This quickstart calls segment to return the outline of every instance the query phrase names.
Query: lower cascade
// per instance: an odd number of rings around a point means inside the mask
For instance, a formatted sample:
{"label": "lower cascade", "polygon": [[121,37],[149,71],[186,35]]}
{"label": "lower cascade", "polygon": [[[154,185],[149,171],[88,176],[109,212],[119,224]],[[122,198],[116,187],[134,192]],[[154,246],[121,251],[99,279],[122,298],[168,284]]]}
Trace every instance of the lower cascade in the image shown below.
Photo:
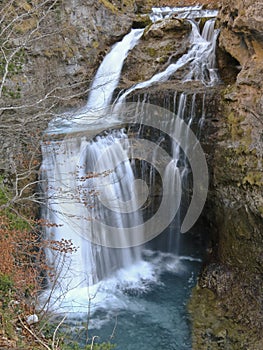
{"label": "lower cascade", "polygon": [[[196,108],[197,92],[174,92],[171,110],[150,105],[147,94],[142,90],[158,83],[166,81],[182,67],[188,67],[182,82],[199,81],[206,87],[215,85],[218,81],[215,65],[215,45],[218,32],[214,27],[216,11],[203,11],[199,6],[191,8],[153,9],[152,21],[161,20],[175,14],[190,21],[192,28],[189,50],[176,61],[147,81],[141,82],[120,93],[118,99],[111,105],[114,91],[118,85],[123,64],[128,54],[139,42],[144,30],[133,30],[119,43],[114,45],[102,63],[93,82],[87,104],[82,110],[57,118],[51,122],[42,146],[42,179],[45,204],[42,209],[42,216],[46,223],[44,235],[52,247],[46,250],[48,265],[54,273],[47,280],[47,288],[42,294],[42,301],[45,307],[59,313],[66,314],[74,326],[80,325],[85,313],[89,315],[89,329],[105,340],[115,329],[121,336],[116,336],[117,349],[190,349],[189,325],[186,314],[185,305],[200,267],[203,247],[200,242],[190,243],[193,238],[191,230],[203,207],[208,183],[206,161],[197,137],[202,131],[202,125],[205,115],[205,94],[202,95],[202,110]],[[200,14],[208,18],[201,32],[198,25]],[[116,67],[110,76],[103,77],[108,67]],[[149,334],[145,343],[143,333]],[[194,124],[195,134],[190,129]],[[133,95],[133,103],[128,100]],[[190,231],[190,235],[180,233]]]}

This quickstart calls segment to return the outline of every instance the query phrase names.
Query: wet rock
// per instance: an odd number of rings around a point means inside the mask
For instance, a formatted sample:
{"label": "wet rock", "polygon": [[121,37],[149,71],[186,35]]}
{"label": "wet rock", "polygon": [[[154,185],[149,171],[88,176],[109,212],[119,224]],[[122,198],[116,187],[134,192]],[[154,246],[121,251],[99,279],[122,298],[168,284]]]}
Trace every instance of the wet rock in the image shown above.
{"label": "wet rock", "polygon": [[144,34],[144,38],[146,39],[150,37],[156,38],[160,38],[164,36],[167,32],[172,31],[181,31],[186,30],[190,31],[191,30],[191,26],[189,22],[183,19],[171,18],[170,19],[166,19],[161,21],[158,21],[149,26],[148,30],[147,28]]}
{"label": "wet rock", "polygon": [[[191,30],[191,26],[188,22],[175,19],[171,20],[166,20],[155,23],[146,28],[145,32],[142,39],[136,47],[132,51],[127,58],[123,67],[120,85],[120,88],[127,88],[136,83],[150,79],[156,72],[163,71],[170,63],[174,62],[188,50],[189,46],[189,35]],[[176,79],[179,80],[183,73],[183,68],[176,73]]]}
{"label": "wet rock", "polygon": [[152,23],[148,14],[143,14],[145,15],[138,15],[134,17],[132,27],[135,28],[145,28]]}
{"label": "wet rock", "polygon": [[227,269],[227,267],[223,265],[221,265],[214,263],[215,264],[210,264],[207,266],[205,268],[202,272],[198,283],[201,288],[207,288],[211,290],[217,294],[218,296],[222,296],[225,293],[231,288],[234,281],[234,276],[232,271]]}

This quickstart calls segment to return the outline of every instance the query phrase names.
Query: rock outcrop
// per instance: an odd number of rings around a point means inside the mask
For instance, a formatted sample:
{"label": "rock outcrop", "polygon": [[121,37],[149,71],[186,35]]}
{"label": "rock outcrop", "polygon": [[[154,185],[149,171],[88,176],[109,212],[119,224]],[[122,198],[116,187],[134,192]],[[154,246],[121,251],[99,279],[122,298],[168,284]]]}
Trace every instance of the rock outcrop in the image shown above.
{"label": "rock outcrop", "polygon": [[[191,30],[191,26],[188,21],[174,18],[175,19],[169,19],[149,25],[145,30],[144,34],[140,42],[132,51],[128,57],[123,68],[120,86],[122,88],[126,88],[141,81],[145,81],[149,79],[158,72],[164,71],[167,66],[176,60],[186,52],[189,47],[189,34]],[[180,80],[180,77],[177,73],[177,79]]]}
{"label": "rock outcrop", "polygon": [[226,85],[222,92],[221,105],[221,114],[216,123],[217,132],[213,135],[214,143],[214,152],[212,168],[212,184],[206,211],[211,227],[213,246],[211,261],[204,269],[197,288],[194,292],[190,307],[193,314],[194,324],[193,341],[195,349],[207,349],[209,346],[214,349],[263,349],[263,341],[261,332],[263,325],[263,281],[262,277],[263,255],[263,165],[262,159],[263,151],[263,84],[263,5],[261,1],[225,1],[220,12],[218,24],[221,30],[219,41],[219,54],[218,59],[222,77]]}

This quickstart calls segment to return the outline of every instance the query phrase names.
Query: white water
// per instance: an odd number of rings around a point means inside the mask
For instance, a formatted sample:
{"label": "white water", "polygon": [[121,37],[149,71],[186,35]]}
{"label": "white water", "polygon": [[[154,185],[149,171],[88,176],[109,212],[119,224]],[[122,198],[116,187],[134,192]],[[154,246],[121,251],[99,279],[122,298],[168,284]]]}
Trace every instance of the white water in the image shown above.
{"label": "white water", "polygon": [[206,22],[201,35],[200,35],[198,24],[191,20],[192,28],[190,39],[191,46],[189,51],[178,59],[178,61],[169,65],[164,71],[156,74],[149,80],[136,84],[123,93],[118,99],[118,103],[125,101],[126,97],[134,91],[148,87],[158,82],[165,82],[182,67],[189,65],[189,72],[183,79],[183,81],[192,80],[198,80],[207,85],[214,85],[218,80],[215,68],[215,50],[218,31],[214,29],[215,19],[211,19]]}
{"label": "white water", "polygon": [[[129,288],[144,291],[152,283],[157,283],[160,274],[164,271],[180,271],[179,242],[179,222],[175,224],[177,232],[176,239],[172,239],[174,231],[170,233],[169,244],[178,246],[173,251],[177,255],[170,255],[168,265],[165,253],[160,253],[160,261],[151,257],[146,262],[142,257],[142,247],[114,249],[99,246],[90,242],[90,237],[103,236],[107,231],[97,232],[98,227],[93,223],[97,220],[120,228],[133,227],[143,222],[142,213],[136,209],[141,206],[141,198],[131,185],[135,180],[132,166],[128,159],[132,149],[126,134],[123,130],[112,132],[105,136],[100,136],[90,142],[83,136],[71,138],[70,133],[91,123],[90,128],[98,128],[98,133],[103,129],[97,120],[97,111],[109,105],[118,82],[124,61],[129,51],[135,46],[144,30],[134,30],[117,43],[103,61],[93,81],[87,105],[82,111],[74,114],[70,121],[58,128],[58,132],[69,132],[69,136],[62,141],[45,142],[42,147],[43,160],[42,171],[46,184],[44,191],[46,195],[46,210],[44,210],[44,218],[53,225],[46,228],[46,237],[58,241],[62,239],[72,241],[77,251],[70,254],[62,254],[57,251],[47,250],[48,264],[56,269],[56,278],[53,284],[51,279],[49,288],[43,298],[49,303],[49,307],[57,311],[78,312],[87,312],[92,299],[92,311],[102,308],[127,308],[128,299],[123,292]],[[217,31],[214,31],[214,20],[209,20],[200,35],[197,23],[192,22],[191,45],[189,51],[176,62],[168,66],[166,70],[155,75],[148,81],[137,84],[128,90],[117,100],[122,103],[131,92],[150,86],[155,83],[165,81],[180,68],[187,65],[192,73],[185,76],[185,80],[200,80],[206,85],[212,85],[217,80],[214,68],[214,54]],[[172,146],[172,161],[168,164],[164,174],[165,181],[171,185],[170,192],[176,195],[180,186],[180,178],[187,167],[185,163],[183,169],[179,169],[180,151],[178,144]],[[184,117],[186,96],[182,94],[177,112],[178,119]],[[128,237],[123,236],[122,246],[133,246]],[[103,152],[108,156],[103,158],[102,166],[97,167],[97,161]],[[48,131],[54,133],[54,123]],[[180,16],[190,17],[181,11]],[[171,211],[176,203],[171,203]],[[48,296],[52,290],[52,298]],[[166,16],[162,11],[162,18]]]}
{"label": "white water", "polygon": [[114,91],[118,84],[122,68],[129,51],[133,49],[139,41],[143,33],[144,29],[132,29],[121,41],[113,45],[110,51],[103,60],[95,76],[91,85],[87,103],[84,107],[77,111],[66,113],[62,116],[56,118],[50,122],[47,132],[51,134],[67,133],[82,130],[83,126],[86,126],[95,122],[99,119],[111,102]]}
{"label": "white water", "polygon": [[184,79],[185,81],[190,80],[199,80],[208,86],[214,86],[218,81],[218,77],[217,72],[215,66],[215,56],[216,42],[219,31],[215,29],[215,19],[209,19],[205,24],[201,36],[198,31],[194,34],[197,36],[197,40],[200,40],[199,44],[196,48],[198,49],[195,56],[195,60],[191,62],[189,72]]}
{"label": "white water", "polygon": [[218,12],[217,10],[206,10],[202,9],[202,5],[195,5],[197,6],[187,7],[156,7],[152,8],[152,12],[150,16],[150,17],[153,23],[154,22],[174,16],[178,18],[197,19],[203,18],[216,17]]}
{"label": "white water", "polygon": [[[96,220],[117,227],[127,227],[142,224],[142,218],[136,210],[139,205],[137,201],[138,196],[134,195],[132,185],[134,177],[125,144],[121,143],[127,136],[121,131],[117,131],[105,137],[101,137],[90,143],[83,138],[75,138],[69,139],[64,142],[53,142],[42,146],[43,159],[42,168],[43,175],[46,180],[46,186],[45,190],[47,211],[44,219],[57,226],[46,227],[46,237],[58,240],[72,240],[78,251],[64,256],[58,252],[48,251],[49,266],[55,266],[59,274],[59,290],[64,292],[93,285],[101,279],[109,276],[119,268],[127,268],[140,259],[140,248],[119,249],[114,251],[108,248],[93,245],[89,240],[93,233],[93,224]],[[103,152],[107,152],[107,156],[102,164],[96,167],[96,175],[94,171],[97,161]],[[131,246],[132,244],[125,235],[123,245]],[[122,201],[122,214],[120,206],[113,207]],[[103,236],[103,226],[95,226],[101,228]],[[95,235],[100,234],[96,230]]]}
{"label": "white water", "polygon": [[99,68],[94,78],[93,84],[91,86],[90,92],[86,108],[91,111],[107,107],[111,102],[112,96],[114,91],[118,84],[120,76],[123,63],[129,52],[138,42],[143,33],[144,29],[132,29],[130,33],[123,38],[121,42],[115,44],[112,48],[110,52],[106,55]]}

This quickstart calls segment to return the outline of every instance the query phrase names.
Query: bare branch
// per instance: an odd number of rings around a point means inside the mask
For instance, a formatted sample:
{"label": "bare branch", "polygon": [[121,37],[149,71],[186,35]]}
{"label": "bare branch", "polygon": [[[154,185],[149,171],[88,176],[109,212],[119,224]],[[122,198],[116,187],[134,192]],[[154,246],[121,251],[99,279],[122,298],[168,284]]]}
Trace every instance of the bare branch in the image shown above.
{"label": "bare branch", "polygon": [[20,322],[24,329],[28,331],[33,337],[38,342],[48,350],[54,350],[48,346],[45,342],[38,337],[36,333],[31,330],[22,320],[20,316],[18,314],[18,318]]}

